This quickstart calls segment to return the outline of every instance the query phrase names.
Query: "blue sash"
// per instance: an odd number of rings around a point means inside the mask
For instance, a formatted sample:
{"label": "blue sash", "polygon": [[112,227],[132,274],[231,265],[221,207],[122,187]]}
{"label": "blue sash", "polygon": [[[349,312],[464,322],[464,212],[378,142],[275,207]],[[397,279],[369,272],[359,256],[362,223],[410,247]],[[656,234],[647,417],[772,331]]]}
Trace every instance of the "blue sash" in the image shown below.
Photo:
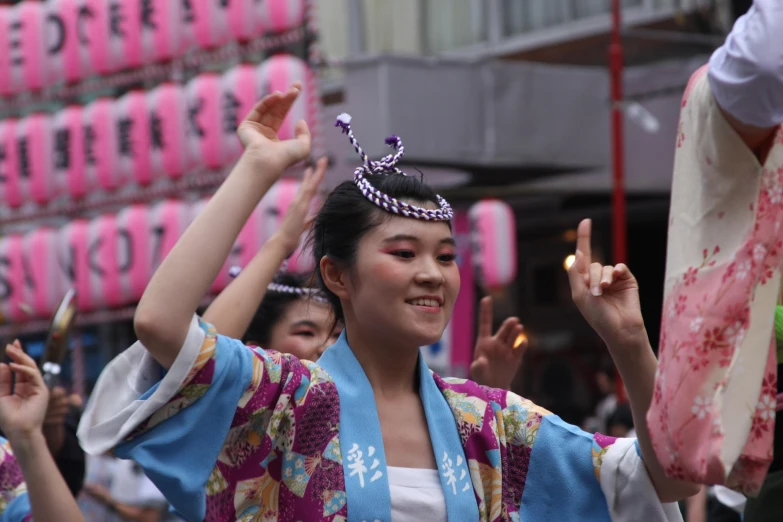
{"label": "blue sash", "polygon": [[[391,522],[391,503],[386,460],[378,414],[372,389],[361,366],[348,345],[344,330],[336,344],[327,349],[317,363],[332,376],[337,387],[340,403],[340,445],[343,462],[348,510],[348,522]],[[446,400],[438,388],[421,354],[418,360],[420,392],[446,502],[448,521],[479,521],[478,506],[456,421]]]}

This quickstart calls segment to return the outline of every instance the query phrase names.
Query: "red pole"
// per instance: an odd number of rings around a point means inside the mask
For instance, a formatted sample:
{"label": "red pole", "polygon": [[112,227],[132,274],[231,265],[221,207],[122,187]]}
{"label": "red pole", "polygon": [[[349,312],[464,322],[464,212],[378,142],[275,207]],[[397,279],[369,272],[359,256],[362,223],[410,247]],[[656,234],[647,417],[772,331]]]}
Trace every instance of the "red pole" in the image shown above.
{"label": "red pole", "polygon": [[[609,63],[612,107],[611,112],[612,158],[613,174],[612,215],[613,264],[627,263],[626,220],[626,207],[624,181],[624,144],[623,121],[624,116],[623,105],[623,72],[624,62],[621,32],[621,0],[612,0],[612,27],[609,51]],[[625,402],[625,395],[622,380],[618,373],[617,378],[617,396],[619,402]]]}

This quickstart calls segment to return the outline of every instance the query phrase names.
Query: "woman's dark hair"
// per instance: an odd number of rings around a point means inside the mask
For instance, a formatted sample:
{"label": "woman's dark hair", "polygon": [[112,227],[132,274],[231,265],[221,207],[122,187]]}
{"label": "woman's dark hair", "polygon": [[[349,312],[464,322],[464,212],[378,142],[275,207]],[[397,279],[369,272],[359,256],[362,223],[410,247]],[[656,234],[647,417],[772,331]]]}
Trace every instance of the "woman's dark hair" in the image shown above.
{"label": "woman's dark hair", "polygon": [[[264,347],[269,347],[272,329],[287,311],[291,304],[301,299],[309,299],[305,296],[287,293],[267,291],[248,328],[243,338],[245,342],[253,341]],[[306,286],[306,279],[290,273],[283,272],[276,275],[273,282],[283,285],[297,287]]]}
{"label": "woman's dark hair", "polygon": [[607,420],[607,432],[609,428],[616,425],[620,426],[624,426],[630,430],[634,428],[634,424],[632,412],[628,403],[617,404],[615,409]]}
{"label": "woman's dark hair", "polygon": [[[346,267],[351,267],[355,262],[359,241],[366,234],[392,216],[367,199],[353,181],[345,181],[339,185],[330,193],[315,220],[311,234],[312,251],[315,259],[315,275],[319,285],[333,309],[336,323],[344,320],[344,314],[339,298],[325,286],[319,267],[320,259],[325,255]],[[416,178],[399,174],[375,174],[364,176],[373,186],[390,197],[399,200],[420,204],[428,202],[438,204],[437,195],[428,185]]]}
{"label": "woman's dark hair", "polygon": [[603,358],[600,362],[597,374],[604,375],[609,379],[610,383],[615,383],[617,371],[613,362],[610,358]]}

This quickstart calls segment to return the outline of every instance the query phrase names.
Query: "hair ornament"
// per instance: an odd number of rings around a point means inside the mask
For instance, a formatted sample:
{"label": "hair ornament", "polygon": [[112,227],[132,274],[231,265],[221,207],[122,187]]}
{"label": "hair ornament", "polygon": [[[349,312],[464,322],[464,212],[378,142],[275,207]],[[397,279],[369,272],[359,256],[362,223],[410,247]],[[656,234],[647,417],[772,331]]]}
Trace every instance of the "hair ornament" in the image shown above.
{"label": "hair ornament", "polygon": [[406,203],[391,197],[379,190],[368,181],[365,176],[375,174],[396,174],[407,175],[396,166],[404,154],[404,148],[401,138],[395,135],[389,137],[384,142],[396,151],[376,161],[372,161],[363,150],[354,136],[350,123],[351,115],[344,113],[338,116],[335,126],[340,127],[343,133],[347,135],[356,152],[361,157],[363,164],[354,171],[354,182],[366,198],[379,207],[388,212],[408,217],[432,221],[447,221],[453,218],[453,210],[447,201],[437,194],[438,209],[427,209]]}
{"label": "hair ornament", "polygon": [[[296,295],[304,297],[309,297],[318,302],[326,304],[329,304],[328,300],[324,294],[319,290],[315,288],[286,285],[273,282],[267,286],[267,291],[270,292]],[[229,268],[229,277],[236,278],[241,272],[241,267],[235,265]],[[283,263],[279,272],[284,272],[287,267],[287,261]]]}

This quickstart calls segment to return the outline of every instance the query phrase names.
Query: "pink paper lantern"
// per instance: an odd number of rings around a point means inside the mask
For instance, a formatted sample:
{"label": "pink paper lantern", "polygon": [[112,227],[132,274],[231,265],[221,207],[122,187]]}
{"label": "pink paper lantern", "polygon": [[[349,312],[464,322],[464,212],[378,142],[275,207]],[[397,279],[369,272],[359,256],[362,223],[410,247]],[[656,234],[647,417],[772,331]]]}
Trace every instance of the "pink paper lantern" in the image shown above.
{"label": "pink paper lantern", "polygon": [[286,92],[294,82],[300,82],[302,86],[302,91],[289,112],[278,133],[281,140],[290,139],[295,136],[295,126],[298,121],[303,120],[307,121],[312,130],[316,115],[318,101],[312,72],[304,61],[291,55],[283,54],[278,54],[264,61],[258,69],[259,98],[275,91]]}
{"label": "pink paper lantern", "polygon": [[191,0],[177,0],[180,5],[180,22],[179,27],[180,49],[180,54],[184,54],[197,46],[195,36],[196,20],[192,2]]}
{"label": "pink paper lantern", "polygon": [[33,201],[39,204],[46,203],[56,196],[58,189],[53,176],[54,163],[52,158],[53,144],[52,119],[46,114],[36,113],[19,120],[16,126],[16,140],[18,168],[15,173],[11,173],[12,178],[16,175],[20,194],[23,202]]}
{"label": "pink paper lantern", "polygon": [[0,6],[0,96],[6,96],[14,93],[21,80],[15,81],[12,75],[17,71],[12,66],[14,57],[18,55],[18,50],[12,53],[11,44],[11,7],[7,6]]}
{"label": "pink paper lantern", "polygon": [[30,319],[30,308],[26,301],[27,283],[29,279],[26,275],[25,261],[23,255],[23,236],[14,234],[0,238],[0,315],[2,315],[2,322],[23,322]]}
{"label": "pink paper lantern", "polygon": [[154,181],[156,173],[152,170],[151,159],[151,134],[150,119],[145,92],[138,90],[129,92],[116,101],[116,129],[119,148],[119,168],[121,176],[128,179],[132,179],[140,185],[146,185]]}
{"label": "pink paper lantern", "polygon": [[153,236],[153,227],[150,220],[151,214],[147,205],[135,204],[125,208],[117,215],[119,258],[125,261],[120,264],[120,285],[123,304],[136,301],[141,297],[152,275],[152,261],[154,245]]}
{"label": "pink paper lantern", "polygon": [[136,67],[143,64],[142,31],[142,0],[85,0],[88,8],[92,13],[92,17],[86,22],[87,29],[86,33],[88,50],[94,69],[99,73],[104,74],[114,72],[129,67]]}
{"label": "pink paper lantern", "polygon": [[207,49],[219,46],[229,41],[230,37],[228,19],[228,4],[232,2],[224,2],[213,0],[190,0],[192,7],[194,38],[197,46]]}
{"label": "pink paper lantern", "polygon": [[263,3],[261,17],[261,22],[264,32],[284,32],[302,26],[305,21],[306,5],[306,0],[267,0]]}
{"label": "pink paper lantern", "polygon": [[59,81],[74,82],[87,77],[92,73],[91,61],[89,56],[87,43],[89,39],[87,32],[87,22],[91,16],[84,0],[48,0],[46,4],[46,14],[47,52],[51,81]]}
{"label": "pink paper lantern", "polygon": [[82,219],[70,221],[60,229],[58,237],[58,258],[61,262],[66,284],[76,289],[78,310],[86,312],[98,309],[103,303],[101,280],[99,276],[100,268],[94,261],[97,253],[92,247],[99,246],[90,238],[90,221]]}
{"label": "pink paper lantern", "polygon": [[223,166],[222,142],[221,99],[221,77],[215,74],[207,73],[198,76],[188,83],[186,89],[188,108],[188,147],[190,156],[200,165],[215,169]]}
{"label": "pink paper lantern", "polygon": [[236,133],[237,127],[259,99],[258,78],[255,67],[248,65],[241,65],[228,70],[222,77],[222,102],[221,106],[222,114],[222,134],[223,164],[227,165],[236,160],[241,154],[243,149]]}
{"label": "pink paper lantern", "polygon": [[153,273],[168,254],[194,218],[190,204],[177,200],[166,200],[157,204],[150,209],[151,239],[152,246],[151,253],[151,265]]}
{"label": "pink paper lantern", "polygon": [[58,261],[58,230],[51,228],[40,228],[27,233],[23,240],[23,254],[25,261],[29,266],[29,282],[26,293],[27,301],[31,307],[33,315],[40,318],[48,318],[55,310],[66,291],[66,286]]}
{"label": "pink paper lantern", "polygon": [[125,184],[131,178],[122,172],[120,165],[120,146],[118,134],[118,108],[113,99],[107,98],[100,98],[85,106],[82,114],[84,127],[85,163],[86,179],[96,179],[99,187],[105,190],[113,190]]}
{"label": "pink paper lantern", "polygon": [[174,84],[168,83],[161,85],[149,93],[147,98],[150,115],[151,170],[157,175],[166,175],[172,178],[178,178],[187,172],[192,165],[186,145],[186,138],[188,131],[188,109],[184,88]]}
{"label": "pink paper lantern", "polygon": [[90,221],[88,231],[89,244],[91,249],[90,260],[91,277],[98,290],[95,306],[102,307],[117,307],[127,303],[121,280],[121,273],[127,270],[128,260],[125,255],[129,238],[120,234],[116,214],[104,214]]}
{"label": "pink paper lantern", "polygon": [[13,208],[19,207],[23,203],[18,170],[18,154],[17,133],[16,129],[17,125],[17,120],[11,119],[0,120],[0,201],[5,202],[9,206]]}
{"label": "pink paper lantern", "polygon": [[481,200],[472,206],[469,212],[473,250],[473,261],[481,283],[487,288],[498,288],[509,284],[516,278],[517,266],[517,251],[515,217],[513,210],[507,203],[499,200]]}
{"label": "pink paper lantern", "polygon": [[180,55],[182,47],[182,31],[181,27],[182,11],[182,0],[172,0],[162,1],[154,1],[142,2],[141,21],[141,42],[144,61],[148,63],[165,61]]}
{"label": "pink paper lantern", "polygon": [[94,172],[89,172],[85,167],[85,145],[84,140],[83,111],[81,106],[70,106],[54,114],[54,136],[52,153],[54,158],[54,176],[57,184],[65,188],[72,197],[79,198],[96,189],[98,185],[96,178],[89,175]]}
{"label": "pink paper lantern", "polygon": [[46,11],[43,2],[28,0],[15,5],[11,10],[9,29],[9,47],[8,51],[11,62],[11,81],[17,92],[24,90],[37,90],[49,84],[49,67],[46,46]]}
{"label": "pink paper lantern", "polygon": [[264,9],[261,3],[254,0],[230,0],[227,10],[229,33],[234,40],[248,40],[263,34],[264,29],[263,24]]}

